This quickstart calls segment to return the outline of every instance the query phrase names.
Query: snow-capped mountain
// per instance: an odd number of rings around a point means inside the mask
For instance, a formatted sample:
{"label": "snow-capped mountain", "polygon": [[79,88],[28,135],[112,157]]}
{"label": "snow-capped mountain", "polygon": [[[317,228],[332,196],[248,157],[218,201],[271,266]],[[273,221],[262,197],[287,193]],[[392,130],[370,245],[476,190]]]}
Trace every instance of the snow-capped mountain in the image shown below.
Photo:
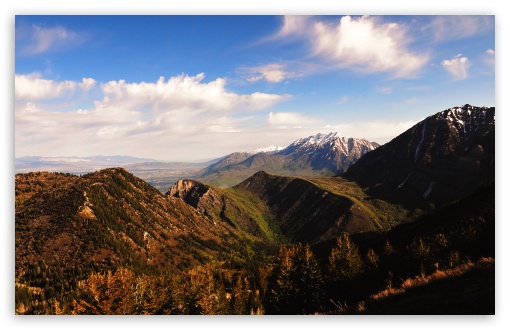
{"label": "snow-capped mountain", "polygon": [[342,138],[341,134],[337,132],[326,134],[319,133],[313,136],[310,136],[306,138],[301,138],[293,142],[293,143],[287,148],[298,147],[321,146],[327,144],[331,143],[331,142]]}
{"label": "snow-capped mountain", "polygon": [[486,129],[489,127],[494,127],[495,123],[495,113],[494,108],[482,107],[477,107],[467,104],[463,106],[454,107],[443,111],[433,116],[429,117],[437,120],[446,121],[449,127],[456,130],[460,139],[463,141],[467,141],[471,137],[478,132],[479,129]]}
{"label": "snow-capped mountain", "polygon": [[373,150],[379,146],[379,144],[363,139],[343,137],[339,132],[332,132],[328,134],[318,134],[304,138],[298,139],[286,148],[279,152],[280,155],[289,155],[296,159],[304,159],[311,164],[314,170],[328,170],[337,173],[344,172],[347,167],[354,163],[366,153]]}
{"label": "snow-capped mountain", "polygon": [[399,202],[422,200],[423,203],[444,204],[462,197],[480,187],[494,181],[495,170],[494,166],[495,152],[495,107],[478,107],[467,105],[450,108],[428,117],[394,139],[368,155],[352,166],[345,174],[346,178],[354,180],[380,198],[391,195]]}
{"label": "snow-capped mountain", "polygon": [[264,170],[274,174],[311,176],[309,175],[332,175],[341,173],[366,153],[373,150],[379,146],[377,143],[368,141],[364,139],[346,138],[335,132],[327,134],[320,133],[309,137],[298,139],[285,148],[272,146],[255,150],[250,152],[239,152],[228,155],[206,168],[201,178],[202,181],[224,186],[225,180],[229,180],[229,185],[238,183],[260,170]]}
{"label": "snow-capped mountain", "polygon": [[284,147],[276,146],[271,145],[271,146],[264,148],[259,148],[252,151],[251,152],[252,154],[263,153],[271,153],[280,151],[284,149]]}

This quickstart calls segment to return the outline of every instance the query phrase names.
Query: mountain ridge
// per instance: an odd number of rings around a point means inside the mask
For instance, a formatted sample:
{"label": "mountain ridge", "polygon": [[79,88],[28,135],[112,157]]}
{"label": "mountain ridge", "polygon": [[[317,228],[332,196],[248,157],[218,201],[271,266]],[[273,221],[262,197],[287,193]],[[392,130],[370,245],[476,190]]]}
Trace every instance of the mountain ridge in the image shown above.
{"label": "mountain ridge", "polygon": [[202,174],[196,178],[202,181],[220,186],[232,186],[242,181],[260,170],[279,175],[302,176],[333,175],[341,173],[363,155],[379,146],[377,143],[362,139],[342,137],[338,132],[326,134],[320,133],[296,140],[284,149],[255,154],[236,152],[224,157],[218,162],[207,167]]}
{"label": "mountain ridge", "polygon": [[454,107],[437,113],[426,118],[381,147],[366,155],[348,169],[342,176],[357,183],[373,196],[389,196],[393,202],[403,203],[411,207],[425,207],[442,206],[472,192],[481,185],[493,181],[495,174],[495,107],[475,107],[467,104],[461,107]]}

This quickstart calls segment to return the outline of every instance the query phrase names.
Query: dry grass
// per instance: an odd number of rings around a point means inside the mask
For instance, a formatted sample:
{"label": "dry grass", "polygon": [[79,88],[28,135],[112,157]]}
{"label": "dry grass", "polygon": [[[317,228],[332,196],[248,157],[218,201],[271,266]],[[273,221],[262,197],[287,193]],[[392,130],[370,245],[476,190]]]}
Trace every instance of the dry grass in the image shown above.
{"label": "dry grass", "polygon": [[[405,293],[411,289],[426,285],[430,283],[461,276],[467,272],[474,269],[483,269],[492,266],[495,262],[493,258],[482,258],[475,263],[468,262],[452,269],[442,270],[438,270],[432,274],[427,276],[418,276],[414,278],[410,278],[403,281],[399,288],[389,288],[373,295],[369,299],[369,301],[376,301],[391,297]],[[359,311],[363,311],[365,303],[363,302],[358,309]]]}

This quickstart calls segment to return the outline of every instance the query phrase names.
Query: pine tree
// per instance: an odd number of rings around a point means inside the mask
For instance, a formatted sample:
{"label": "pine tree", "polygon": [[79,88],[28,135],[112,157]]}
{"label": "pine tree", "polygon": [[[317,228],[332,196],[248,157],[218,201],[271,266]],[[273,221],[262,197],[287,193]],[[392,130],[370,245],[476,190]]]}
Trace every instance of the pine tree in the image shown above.
{"label": "pine tree", "polygon": [[387,239],[383,248],[383,252],[385,256],[389,256],[395,253],[395,251],[389,240]]}
{"label": "pine tree", "polygon": [[292,281],[292,275],[295,271],[295,267],[292,256],[292,249],[282,246],[276,259],[272,270],[267,280],[268,284],[266,295],[266,313],[271,314],[292,314],[295,308],[292,307],[295,290],[294,284]]}
{"label": "pine tree", "polygon": [[119,315],[128,315],[136,313],[135,304],[135,295],[133,283],[135,282],[135,275],[133,271],[124,268],[120,268],[113,274],[110,270],[105,274],[94,273],[89,276],[83,288],[85,298],[73,302],[73,314],[79,314]]}
{"label": "pine tree", "polygon": [[250,296],[249,284],[248,279],[240,274],[238,274],[236,278],[234,286],[232,290],[231,302],[232,310],[232,314],[239,315],[248,314],[248,304]]}
{"label": "pine tree", "polygon": [[421,276],[426,276],[426,265],[429,260],[430,251],[430,247],[426,244],[424,242],[421,237],[418,240],[414,239],[410,247],[411,253],[415,263],[419,265],[419,272]]}
{"label": "pine tree", "polygon": [[349,234],[345,233],[338,238],[336,246],[333,248],[329,257],[328,272],[328,294],[330,299],[337,305],[345,303],[346,300],[351,300],[359,296],[360,292],[357,288],[363,272],[363,263],[357,247],[350,239]]}
{"label": "pine tree", "polygon": [[369,249],[366,254],[365,259],[365,271],[371,273],[376,271],[379,269],[380,261],[378,256],[373,249]]}
{"label": "pine tree", "polygon": [[278,255],[271,273],[268,278],[268,288],[266,294],[266,313],[271,314],[311,314],[319,311],[321,307],[323,283],[319,265],[309,246],[307,245],[298,244],[297,246],[288,248],[282,247]]}
{"label": "pine tree", "polygon": [[321,309],[321,303],[323,296],[323,282],[318,262],[308,245],[304,245],[298,244],[295,249],[294,256],[296,266],[295,271],[294,280],[296,284],[297,291],[296,296],[297,304],[300,314],[310,314],[317,312]]}
{"label": "pine tree", "polygon": [[336,245],[331,252],[329,259],[329,265],[328,269],[331,280],[335,282],[339,281],[350,280],[362,273],[363,269],[363,264],[357,247],[350,239],[349,234],[345,233],[342,236],[338,237]]}

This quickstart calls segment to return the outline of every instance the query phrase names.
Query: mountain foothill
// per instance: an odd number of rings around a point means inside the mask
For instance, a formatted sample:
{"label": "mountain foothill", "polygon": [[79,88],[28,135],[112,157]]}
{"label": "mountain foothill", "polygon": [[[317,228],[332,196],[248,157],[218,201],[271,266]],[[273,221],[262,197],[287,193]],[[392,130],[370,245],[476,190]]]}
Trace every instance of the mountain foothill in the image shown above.
{"label": "mountain foothill", "polygon": [[181,178],[164,193],[122,167],[108,168],[84,174],[42,171],[15,174],[15,314],[475,314],[495,314],[495,108],[465,105],[434,113],[382,146],[360,138],[346,138],[337,133],[319,134],[297,140],[286,148],[273,147],[262,151],[233,153],[208,164],[193,178]]}

